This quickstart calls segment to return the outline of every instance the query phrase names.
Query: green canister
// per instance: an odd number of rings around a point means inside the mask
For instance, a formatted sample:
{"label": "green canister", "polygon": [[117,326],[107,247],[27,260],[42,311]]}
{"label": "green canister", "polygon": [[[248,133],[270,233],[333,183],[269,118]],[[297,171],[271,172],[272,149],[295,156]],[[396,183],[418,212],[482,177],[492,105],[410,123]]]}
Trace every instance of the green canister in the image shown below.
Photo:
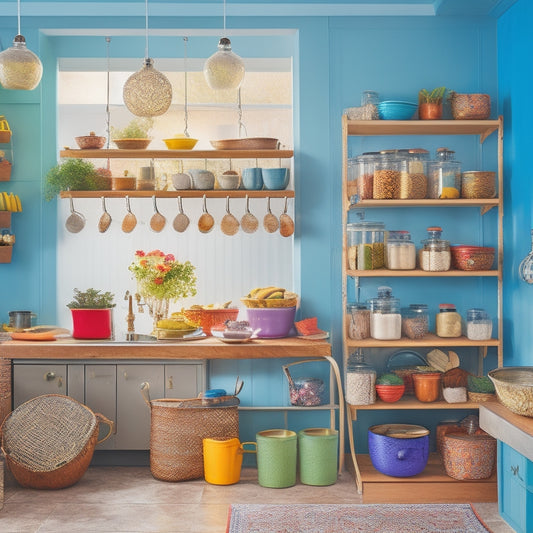
{"label": "green canister", "polygon": [[338,431],[330,428],[309,428],[298,431],[298,443],[299,473],[301,483],[308,485],[319,486],[333,485],[337,480],[338,440]]}

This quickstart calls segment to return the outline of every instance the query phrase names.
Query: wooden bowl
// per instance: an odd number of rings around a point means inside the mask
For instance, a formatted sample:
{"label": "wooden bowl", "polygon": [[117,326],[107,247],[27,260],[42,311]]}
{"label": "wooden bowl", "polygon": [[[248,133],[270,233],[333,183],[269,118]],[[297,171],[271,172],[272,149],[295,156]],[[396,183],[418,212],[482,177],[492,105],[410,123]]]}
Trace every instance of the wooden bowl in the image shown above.
{"label": "wooden bowl", "polygon": [[152,139],[130,138],[128,139],[114,139],[113,141],[119,149],[146,149],[150,143]]}
{"label": "wooden bowl", "polygon": [[106,137],[96,136],[94,132],[90,132],[90,134],[86,136],[81,136],[75,137],[76,142],[80,149],[100,149],[104,146],[106,141]]}
{"label": "wooden bowl", "polygon": [[136,190],[136,177],[111,177],[112,190]]}

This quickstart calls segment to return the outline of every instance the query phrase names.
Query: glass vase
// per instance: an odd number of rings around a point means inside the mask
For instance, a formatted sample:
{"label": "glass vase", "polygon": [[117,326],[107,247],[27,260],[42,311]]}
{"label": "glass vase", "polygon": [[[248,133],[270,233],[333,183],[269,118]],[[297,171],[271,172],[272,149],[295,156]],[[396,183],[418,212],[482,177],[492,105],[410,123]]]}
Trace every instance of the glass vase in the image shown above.
{"label": "glass vase", "polygon": [[148,306],[150,316],[153,318],[153,324],[154,330],[157,326],[157,323],[161,320],[168,317],[170,298],[145,297],[145,301]]}

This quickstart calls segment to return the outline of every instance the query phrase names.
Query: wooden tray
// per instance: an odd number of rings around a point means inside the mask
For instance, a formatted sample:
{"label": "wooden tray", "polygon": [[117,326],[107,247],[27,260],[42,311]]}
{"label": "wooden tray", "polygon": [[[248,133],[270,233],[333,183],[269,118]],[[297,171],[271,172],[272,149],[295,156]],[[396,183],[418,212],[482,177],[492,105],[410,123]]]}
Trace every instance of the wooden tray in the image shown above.
{"label": "wooden tray", "polygon": [[278,139],[272,138],[258,138],[229,139],[214,141],[209,141],[215,150],[266,150],[279,149],[279,143]]}

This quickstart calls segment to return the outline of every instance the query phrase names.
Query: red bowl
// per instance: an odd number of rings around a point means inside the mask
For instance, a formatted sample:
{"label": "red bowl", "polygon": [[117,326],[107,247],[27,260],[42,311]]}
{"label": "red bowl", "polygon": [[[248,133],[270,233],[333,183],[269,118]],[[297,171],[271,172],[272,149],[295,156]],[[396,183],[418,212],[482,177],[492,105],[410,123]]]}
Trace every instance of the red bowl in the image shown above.
{"label": "red bowl", "polygon": [[377,394],[382,401],[390,403],[393,403],[399,400],[403,395],[405,391],[405,385],[381,385],[377,384],[375,386]]}

